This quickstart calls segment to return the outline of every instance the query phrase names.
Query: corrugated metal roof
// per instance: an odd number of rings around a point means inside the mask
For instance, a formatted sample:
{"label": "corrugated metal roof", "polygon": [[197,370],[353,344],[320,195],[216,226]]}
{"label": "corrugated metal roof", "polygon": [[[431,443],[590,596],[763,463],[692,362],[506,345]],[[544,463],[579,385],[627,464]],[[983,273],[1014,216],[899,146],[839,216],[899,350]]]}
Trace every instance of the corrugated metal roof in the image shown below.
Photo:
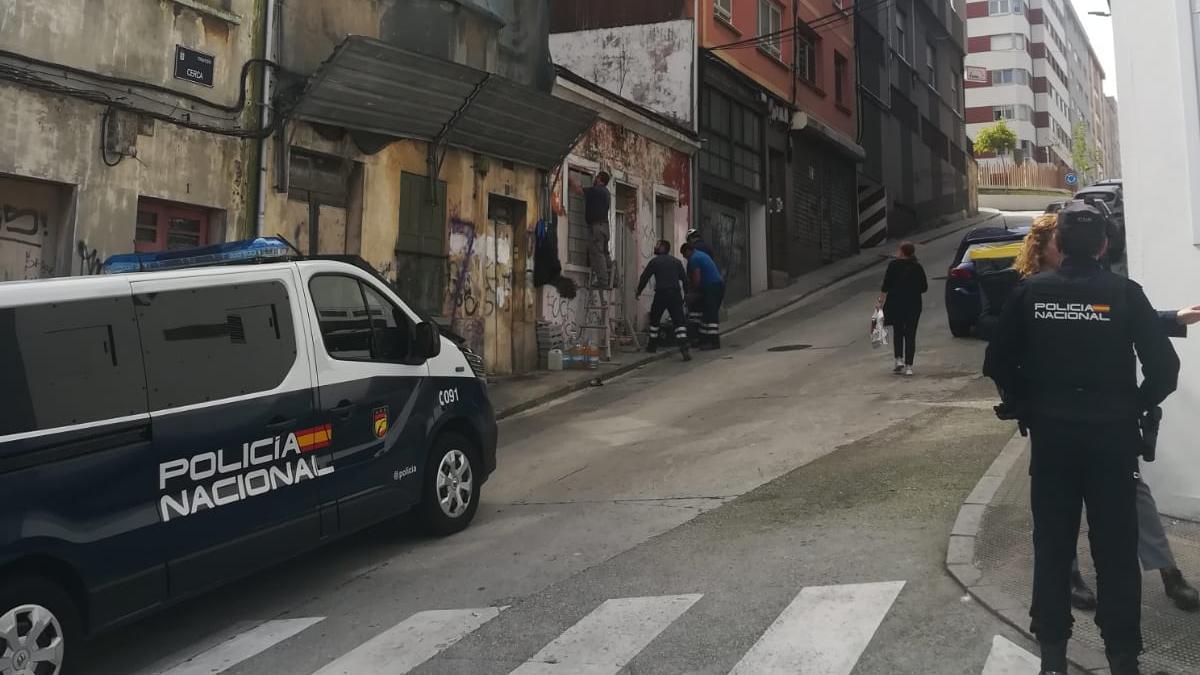
{"label": "corrugated metal roof", "polygon": [[463,108],[445,140],[450,145],[547,170],[557,165],[594,121],[596,112],[484,71],[405,50],[364,36],[348,36],[310,78],[305,90],[293,113],[297,119],[431,142]]}

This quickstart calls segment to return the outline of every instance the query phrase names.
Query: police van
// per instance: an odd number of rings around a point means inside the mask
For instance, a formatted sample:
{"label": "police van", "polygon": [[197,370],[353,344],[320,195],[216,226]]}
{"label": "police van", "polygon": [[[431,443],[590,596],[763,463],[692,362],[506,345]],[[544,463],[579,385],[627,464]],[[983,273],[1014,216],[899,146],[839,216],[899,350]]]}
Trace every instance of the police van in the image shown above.
{"label": "police van", "polygon": [[479,359],[415,313],[370,269],[343,261],[294,257],[285,242],[268,238],[178,253],[113,256],[102,276],[0,283],[0,671],[60,675],[78,660],[82,639],[411,509],[430,533],[445,536],[465,529],[477,511],[481,487],[496,467],[497,428]]}

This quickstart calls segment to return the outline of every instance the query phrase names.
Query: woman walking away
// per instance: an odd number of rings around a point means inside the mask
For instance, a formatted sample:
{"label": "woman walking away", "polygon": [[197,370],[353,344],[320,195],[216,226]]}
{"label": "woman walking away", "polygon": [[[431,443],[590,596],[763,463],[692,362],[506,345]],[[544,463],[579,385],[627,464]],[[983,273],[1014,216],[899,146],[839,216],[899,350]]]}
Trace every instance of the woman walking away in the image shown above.
{"label": "woman walking away", "polygon": [[916,344],[917,329],[922,308],[922,296],[928,289],[927,277],[923,268],[917,260],[913,243],[905,242],[899,246],[897,258],[888,265],[877,304],[877,308],[882,308],[885,316],[885,325],[892,326],[895,361],[894,372],[912,376]]}

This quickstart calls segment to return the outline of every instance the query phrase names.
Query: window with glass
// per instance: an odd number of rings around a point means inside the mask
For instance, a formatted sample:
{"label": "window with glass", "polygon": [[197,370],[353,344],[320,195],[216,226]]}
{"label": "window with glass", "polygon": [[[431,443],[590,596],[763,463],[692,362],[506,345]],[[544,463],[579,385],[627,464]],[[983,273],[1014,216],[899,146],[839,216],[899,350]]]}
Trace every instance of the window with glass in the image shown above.
{"label": "window with glass", "polygon": [[701,122],[706,140],[700,155],[701,170],[718,177],[727,179],[752,190],[761,190],[762,177],[761,162],[762,134],[762,120],[757,112],[738,103],[716,90],[706,89],[702,101]]}
{"label": "window with glass", "polygon": [[338,360],[403,363],[410,357],[412,326],[406,314],[370,285],[357,278],[343,275],[322,275],[313,278],[309,283],[326,353]]}
{"label": "window with glass", "polygon": [[192,288],[184,290],[139,294],[134,300],[143,351],[150,407],[153,411],[272,390],[282,383],[296,360],[296,343],[288,291],[282,282],[271,281]]}
{"label": "window with glass", "polygon": [[758,15],[758,35],[764,38],[760,43],[760,48],[764,51],[778,59],[782,56],[781,46],[782,14],[782,8],[773,0],[759,0]]}
{"label": "window with glass", "polygon": [[1023,0],[989,0],[989,15],[993,16],[1024,13],[1024,9]]}
{"label": "window with glass", "polygon": [[727,21],[732,20],[732,0],[714,0],[714,14],[718,17]]}
{"label": "window with glass", "polygon": [[938,85],[937,70],[937,58],[936,49],[932,43],[927,43],[926,48],[926,61],[927,79],[929,86],[936,89]]}
{"label": "window with glass", "polygon": [[1028,71],[1021,69],[1002,69],[991,71],[993,85],[1028,85],[1030,82],[1030,75]]}
{"label": "window with glass", "polygon": [[908,14],[898,7],[895,9],[894,42],[894,47],[897,53],[906,61],[910,61],[907,32],[908,24]]}
{"label": "window with glass", "polygon": [[846,101],[846,94],[848,87],[848,60],[841,53],[835,52],[834,59],[835,83],[835,100],[838,105],[845,105]]}
{"label": "window with glass", "polygon": [[796,34],[797,52],[797,75],[800,79],[813,85],[817,84],[818,68],[817,60],[818,50],[818,41],[808,34]]}

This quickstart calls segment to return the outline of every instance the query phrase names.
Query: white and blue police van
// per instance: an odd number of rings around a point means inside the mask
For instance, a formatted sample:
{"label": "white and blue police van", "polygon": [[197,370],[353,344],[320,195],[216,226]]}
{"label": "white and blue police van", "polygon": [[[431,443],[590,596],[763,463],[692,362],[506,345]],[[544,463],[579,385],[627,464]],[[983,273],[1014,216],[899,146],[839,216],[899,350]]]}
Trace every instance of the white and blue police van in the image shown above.
{"label": "white and blue police van", "polygon": [[413,311],[368,266],[335,259],[303,258],[280,239],[265,238],[180,252],[113,256],[101,275],[0,284],[0,673],[69,674],[79,661],[82,641],[97,634],[412,509],[429,533],[446,536],[466,528],[477,512],[482,486],[496,466],[497,429],[480,358]]}

